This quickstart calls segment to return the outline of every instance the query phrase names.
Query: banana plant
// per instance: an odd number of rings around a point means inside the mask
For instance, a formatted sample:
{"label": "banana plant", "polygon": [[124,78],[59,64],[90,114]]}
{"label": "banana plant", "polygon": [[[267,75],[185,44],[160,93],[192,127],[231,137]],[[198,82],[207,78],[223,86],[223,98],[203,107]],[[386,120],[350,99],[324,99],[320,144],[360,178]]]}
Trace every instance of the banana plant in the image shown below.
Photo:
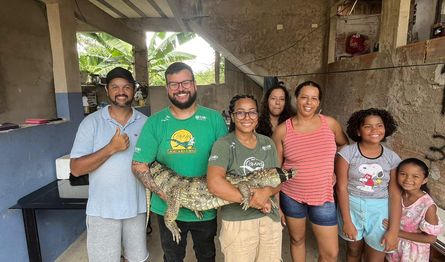
{"label": "banana plant", "polygon": [[[91,74],[106,75],[106,73],[116,66],[120,66],[133,72],[134,66],[133,49],[131,45],[106,33],[100,32],[98,33],[78,33],[77,37],[78,41],[78,48],[80,71],[85,71]],[[194,55],[185,52],[175,51],[178,46],[191,40],[196,37],[196,33],[184,32],[174,33],[159,32],[152,34],[148,42],[147,51],[148,51],[149,79],[150,85],[164,85],[163,74],[168,65],[177,61],[184,61],[194,59]]]}

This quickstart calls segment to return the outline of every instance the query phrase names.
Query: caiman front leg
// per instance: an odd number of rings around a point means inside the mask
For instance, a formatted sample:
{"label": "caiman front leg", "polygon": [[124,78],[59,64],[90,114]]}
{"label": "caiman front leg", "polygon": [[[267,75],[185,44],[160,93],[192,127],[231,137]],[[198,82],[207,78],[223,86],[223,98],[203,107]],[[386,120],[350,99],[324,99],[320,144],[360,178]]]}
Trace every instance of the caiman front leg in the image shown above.
{"label": "caiman front leg", "polygon": [[202,219],[203,217],[203,213],[201,211],[197,211],[195,210],[194,212],[197,217],[197,218]]}
{"label": "caiman front leg", "polygon": [[[251,192],[251,185],[248,183],[244,182],[240,182],[238,185],[238,188],[241,194],[243,199],[240,205],[242,205],[243,210],[247,210],[250,206],[250,197],[252,196]],[[270,199],[271,205],[273,208],[278,209],[278,206],[276,202],[272,199]]]}
{"label": "caiman front leg", "polygon": [[273,207],[272,211],[274,211],[274,209],[278,209],[277,210],[279,209],[278,205],[275,201],[275,198],[273,196],[270,200],[272,208]]}
{"label": "caiman front leg", "polygon": [[168,204],[164,217],[164,221],[166,226],[171,232],[173,237],[173,241],[175,241],[178,245],[181,238],[181,231],[177,225],[176,221],[175,221],[178,215],[179,210],[180,206],[180,188],[176,186],[172,187],[170,192],[167,197],[167,206]]}
{"label": "caiman front leg", "polygon": [[250,187],[248,184],[249,183],[241,182],[237,186],[242,196],[242,202],[239,204],[242,205],[242,210],[246,210],[249,208],[250,204],[250,198],[251,194]]}

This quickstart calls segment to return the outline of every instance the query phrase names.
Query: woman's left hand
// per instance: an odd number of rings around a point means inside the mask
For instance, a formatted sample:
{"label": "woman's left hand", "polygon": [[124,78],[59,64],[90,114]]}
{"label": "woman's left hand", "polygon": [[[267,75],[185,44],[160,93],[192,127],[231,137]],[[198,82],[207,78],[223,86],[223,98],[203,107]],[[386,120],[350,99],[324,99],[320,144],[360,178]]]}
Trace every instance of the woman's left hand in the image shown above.
{"label": "woman's left hand", "polygon": [[258,209],[261,209],[269,202],[271,193],[270,194],[270,190],[266,187],[264,188],[252,188],[251,191],[250,203],[250,207]]}
{"label": "woman's left hand", "polygon": [[261,212],[265,214],[269,214],[272,210],[272,207],[271,202],[266,203],[265,205],[261,210]]}
{"label": "woman's left hand", "polygon": [[281,222],[281,223],[283,227],[286,226],[286,218],[284,214],[281,209],[280,207],[278,210]]}

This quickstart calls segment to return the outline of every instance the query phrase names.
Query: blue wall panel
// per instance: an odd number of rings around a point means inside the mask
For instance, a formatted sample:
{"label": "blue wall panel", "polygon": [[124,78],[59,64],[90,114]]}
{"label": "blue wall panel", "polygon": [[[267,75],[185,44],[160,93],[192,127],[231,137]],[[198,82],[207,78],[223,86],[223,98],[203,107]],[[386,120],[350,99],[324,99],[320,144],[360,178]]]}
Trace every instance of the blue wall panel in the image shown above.
{"label": "blue wall panel", "polygon": [[[8,208],[16,204],[17,200],[24,196],[56,179],[55,164],[55,159],[69,153],[79,124],[83,116],[80,93],[64,94],[56,95],[57,106],[62,105],[65,115],[68,111],[71,119],[62,123],[41,125],[13,130],[8,132],[0,132],[0,255],[0,261],[28,261],[28,256],[22,215],[20,210],[9,210]],[[43,261],[54,261],[80,234],[85,228],[85,210],[65,210],[61,211],[47,210],[37,212],[38,227],[40,238]]]}

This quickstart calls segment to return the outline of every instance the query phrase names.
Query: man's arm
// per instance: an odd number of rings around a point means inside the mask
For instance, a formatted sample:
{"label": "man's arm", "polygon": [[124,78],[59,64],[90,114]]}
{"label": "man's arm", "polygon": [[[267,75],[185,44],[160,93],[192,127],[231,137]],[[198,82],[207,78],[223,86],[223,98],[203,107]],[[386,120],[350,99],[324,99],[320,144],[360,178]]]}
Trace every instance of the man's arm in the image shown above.
{"label": "man's arm", "polygon": [[108,144],[99,150],[93,153],[77,158],[70,158],[70,165],[71,173],[75,176],[81,176],[89,173],[95,170],[103,164],[110,157],[114,154],[121,151],[125,151],[129,146],[129,138],[125,133],[121,134],[119,128],[116,128],[116,132]]}
{"label": "man's arm", "polygon": [[165,202],[166,198],[166,195],[156,183],[151,175],[150,170],[148,166],[148,163],[144,163],[135,161],[132,161],[132,171],[133,173],[137,178],[144,186],[144,187],[148,189],[152,192],[158,194]]}

